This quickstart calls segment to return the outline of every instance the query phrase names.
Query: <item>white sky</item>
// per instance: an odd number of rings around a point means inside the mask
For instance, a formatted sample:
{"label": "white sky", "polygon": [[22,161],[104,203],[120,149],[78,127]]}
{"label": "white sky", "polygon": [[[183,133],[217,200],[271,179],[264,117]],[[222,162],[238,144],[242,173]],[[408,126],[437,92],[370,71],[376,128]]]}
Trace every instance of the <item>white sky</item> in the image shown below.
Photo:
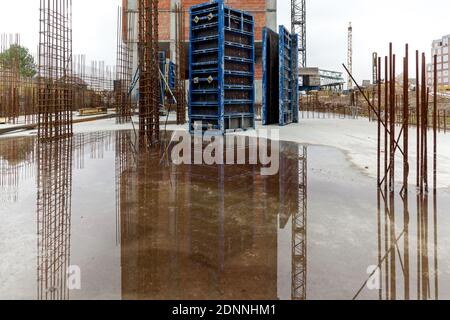
{"label": "white sky", "polygon": [[[307,35],[308,65],[334,70],[343,71],[341,64],[347,62],[347,33],[348,23],[352,20],[353,28],[354,64],[353,69],[357,80],[371,79],[371,62],[372,52],[376,51],[381,55],[385,56],[390,40],[395,44],[394,48],[399,57],[403,55],[405,43],[409,42],[412,57],[416,49],[425,52],[429,60],[431,41],[450,33],[449,15],[450,11],[450,0],[429,0],[425,2],[420,0],[307,0]],[[75,54],[87,54],[87,60],[104,60],[107,65],[115,65],[117,7],[121,0],[73,0],[73,46]],[[22,44],[28,47],[35,53],[38,41],[38,0],[17,0],[11,1],[1,0],[0,5],[0,33],[21,33]],[[290,26],[290,0],[278,0],[278,23]]]}

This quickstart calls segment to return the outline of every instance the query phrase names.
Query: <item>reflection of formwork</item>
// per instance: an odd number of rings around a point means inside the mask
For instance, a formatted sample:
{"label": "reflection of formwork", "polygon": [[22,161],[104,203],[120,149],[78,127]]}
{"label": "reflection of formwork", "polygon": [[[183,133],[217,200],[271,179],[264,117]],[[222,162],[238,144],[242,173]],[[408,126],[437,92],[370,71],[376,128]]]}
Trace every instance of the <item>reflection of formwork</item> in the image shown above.
{"label": "reflection of formwork", "polygon": [[[159,150],[153,150],[151,154],[136,154],[129,139],[132,133],[124,133],[116,143],[122,151],[117,151],[116,162],[118,204],[117,202],[122,266],[122,298],[127,299],[166,299],[170,298],[185,299],[245,299],[253,296],[262,299],[274,299],[278,298],[277,267],[278,260],[283,260],[283,253],[278,254],[278,226],[280,191],[285,189],[284,202],[294,212],[298,212],[298,169],[291,179],[282,179],[278,176],[259,176],[260,165],[225,165],[161,166]],[[299,163],[298,152],[286,159],[280,158],[286,163]],[[133,159],[134,155],[138,160],[136,164]]]}
{"label": "reflection of formwork", "polygon": [[38,247],[37,271],[38,289],[37,296],[39,300],[62,300],[69,299],[68,279],[67,279],[70,256],[71,201],[72,185],[72,138],[46,142],[39,142],[38,153],[38,187],[37,210]]}
{"label": "reflection of formwork", "polygon": [[150,145],[159,142],[160,133],[159,122],[160,84],[159,86],[160,77],[158,53],[158,0],[139,0],[138,5],[138,58],[140,71],[139,90],[139,130],[141,141],[144,145]]}
{"label": "reflection of formwork", "polygon": [[72,1],[68,0],[56,0],[52,2],[41,0],[40,5],[39,59],[39,71],[38,75],[39,91],[38,105],[39,111],[38,125],[39,139],[46,140],[63,137],[70,137],[73,133],[73,120],[72,113],[73,107],[72,66]]}

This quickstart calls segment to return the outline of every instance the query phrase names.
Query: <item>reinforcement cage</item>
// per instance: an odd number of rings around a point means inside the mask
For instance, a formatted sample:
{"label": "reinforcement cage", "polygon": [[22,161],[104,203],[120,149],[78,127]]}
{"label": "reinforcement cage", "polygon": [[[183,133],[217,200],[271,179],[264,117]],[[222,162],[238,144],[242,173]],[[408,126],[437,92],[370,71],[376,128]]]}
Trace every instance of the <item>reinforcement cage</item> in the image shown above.
{"label": "reinforcement cage", "polygon": [[254,104],[255,100],[254,81],[254,62],[255,58],[254,41],[254,19],[250,14],[225,7],[223,1],[221,0],[190,7],[190,41],[189,58],[190,90],[189,109],[190,131],[201,128],[203,130],[216,130],[223,133],[254,128],[255,124]]}

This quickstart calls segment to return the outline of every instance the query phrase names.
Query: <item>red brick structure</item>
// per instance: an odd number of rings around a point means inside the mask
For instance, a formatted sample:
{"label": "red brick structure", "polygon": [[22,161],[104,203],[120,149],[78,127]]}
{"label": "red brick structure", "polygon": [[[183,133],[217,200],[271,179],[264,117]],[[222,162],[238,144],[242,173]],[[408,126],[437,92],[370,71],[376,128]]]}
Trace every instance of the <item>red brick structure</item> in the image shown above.
{"label": "red brick structure", "polygon": [[[255,31],[256,61],[255,73],[256,83],[256,97],[257,103],[261,103],[261,95],[262,65],[261,57],[262,45],[262,30],[265,25],[276,31],[278,29],[276,16],[277,0],[224,0],[227,7],[245,11],[253,15],[255,19]],[[159,27],[160,49],[166,51],[166,55],[170,58],[170,52],[173,52],[175,45],[175,5],[180,2],[186,12],[186,39],[189,40],[189,7],[209,1],[202,0],[159,0]],[[137,8],[137,0],[123,0],[128,2],[128,9]]]}
{"label": "red brick structure", "polygon": [[[256,53],[257,64],[256,69],[256,79],[262,80],[262,66],[260,56],[261,56],[260,51],[262,40],[262,30],[268,20],[267,15],[271,14],[276,17],[276,1],[256,0],[225,0],[225,4],[230,7],[251,13],[255,19],[255,44],[257,48]],[[173,42],[173,35],[171,35],[171,26],[175,17],[170,13],[177,1],[171,0],[159,0],[159,6],[160,10],[159,15],[160,24],[159,29],[160,41],[168,43],[172,40]],[[208,2],[204,0],[179,0],[186,11],[186,39],[189,39],[189,25],[188,12],[190,7],[199,4]],[[271,6],[274,3],[275,11],[267,8],[267,6]],[[275,22],[272,28],[276,27],[276,19],[275,17]]]}

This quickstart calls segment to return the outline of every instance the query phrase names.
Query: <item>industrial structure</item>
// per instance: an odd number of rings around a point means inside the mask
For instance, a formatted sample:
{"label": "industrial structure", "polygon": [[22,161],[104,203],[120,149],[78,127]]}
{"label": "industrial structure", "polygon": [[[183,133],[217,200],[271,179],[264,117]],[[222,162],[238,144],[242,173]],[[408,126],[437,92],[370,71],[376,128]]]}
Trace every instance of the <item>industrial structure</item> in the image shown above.
{"label": "industrial structure", "polygon": [[303,79],[303,83],[300,87],[299,91],[309,91],[320,90],[336,92],[342,92],[345,82],[342,72],[327,70],[320,69],[317,67],[308,67],[306,68],[301,68],[299,71],[299,76]]}
{"label": "industrial structure", "polygon": [[307,64],[307,50],[306,43],[307,45],[306,30],[306,0],[291,0],[291,32],[298,35],[299,39],[299,44],[298,48],[299,52],[299,68],[306,68]]}
{"label": "industrial structure", "polygon": [[[353,29],[351,21],[349,24],[348,31],[348,44],[347,63],[347,67],[350,73],[352,74],[353,68]],[[348,90],[352,90],[354,85],[352,80],[350,76],[348,78],[347,88]]]}

